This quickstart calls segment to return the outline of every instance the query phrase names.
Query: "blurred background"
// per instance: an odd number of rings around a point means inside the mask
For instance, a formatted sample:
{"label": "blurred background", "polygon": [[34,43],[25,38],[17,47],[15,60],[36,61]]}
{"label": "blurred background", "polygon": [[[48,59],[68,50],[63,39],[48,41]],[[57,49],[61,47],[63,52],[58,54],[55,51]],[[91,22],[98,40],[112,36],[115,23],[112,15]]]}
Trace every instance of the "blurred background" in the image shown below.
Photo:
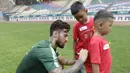
{"label": "blurred background", "polygon": [[128,0],[0,0],[0,20],[3,21],[53,21],[57,19],[60,19],[69,21],[73,21],[75,20],[71,14],[70,15],[70,10],[63,12],[68,9],[69,9],[71,4],[76,1],[80,1],[84,3],[85,6],[89,11],[88,15],[91,17],[95,16],[94,15],[98,10],[106,8],[106,7],[112,3],[113,3],[113,6],[108,10],[112,11],[115,16],[115,20],[118,21],[130,21],[130,1]]}

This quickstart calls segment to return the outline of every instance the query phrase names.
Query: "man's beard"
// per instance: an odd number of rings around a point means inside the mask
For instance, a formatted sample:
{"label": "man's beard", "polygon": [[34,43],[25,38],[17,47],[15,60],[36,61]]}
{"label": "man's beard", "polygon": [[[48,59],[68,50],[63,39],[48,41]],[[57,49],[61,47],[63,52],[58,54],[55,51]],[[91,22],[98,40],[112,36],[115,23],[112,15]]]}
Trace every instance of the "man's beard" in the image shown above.
{"label": "man's beard", "polygon": [[60,43],[57,39],[56,44],[58,47],[63,49],[64,47],[64,45],[60,45]]}

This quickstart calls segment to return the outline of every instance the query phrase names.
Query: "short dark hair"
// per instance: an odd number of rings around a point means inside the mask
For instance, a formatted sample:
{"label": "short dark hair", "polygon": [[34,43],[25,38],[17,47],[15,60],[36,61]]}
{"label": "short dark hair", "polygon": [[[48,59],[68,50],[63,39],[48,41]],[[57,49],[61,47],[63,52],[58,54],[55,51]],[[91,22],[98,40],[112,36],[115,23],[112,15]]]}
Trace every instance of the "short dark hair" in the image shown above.
{"label": "short dark hair", "polygon": [[109,11],[104,9],[105,10],[99,10],[94,17],[94,21],[98,20],[96,19],[101,19],[102,18],[103,19],[108,18],[106,19],[110,18],[114,19],[114,17],[112,13],[112,12]]}
{"label": "short dark hair", "polygon": [[67,31],[68,33],[70,29],[70,25],[66,22],[61,21],[63,20],[57,20],[53,22],[50,27],[50,36],[52,36],[53,32],[53,31],[61,29],[67,29]]}
{"label": "short dark hair", "polygon": [[80,10],[85,10],[85,8],[83,4],[81,2],[77,1],[72,4],[70,9],[72,14],[73,15],[77,14]]}

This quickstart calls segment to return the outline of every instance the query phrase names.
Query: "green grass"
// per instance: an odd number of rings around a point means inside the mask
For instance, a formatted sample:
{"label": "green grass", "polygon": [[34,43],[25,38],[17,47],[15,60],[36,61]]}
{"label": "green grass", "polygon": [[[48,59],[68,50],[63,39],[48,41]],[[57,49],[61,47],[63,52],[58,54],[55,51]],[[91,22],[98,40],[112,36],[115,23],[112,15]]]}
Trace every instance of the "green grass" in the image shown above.
{"label": "green grass", "polygon": [[[12,23],[2,22],[4,23],[0,23],[0,47],[1,45],[0,52],[0,73],[15,73],[17,67],[19,63],[23,57],[28,51],[32,46],[41,40],[45,39],[49,39],[49,24],[38,23],[34,22],[22,23]],[[130,48],[129,44],[130,40],[130,26],[113,26],[113,32],[106,36],[111,43],[110,46],[111,46],[111,50],[113,58],[113,60],[112,73],[130,73]],[[72,30],[69,34],[69,41],[66,45],[64,49],[62,49],[62,50],[58,48],[61,55],[62,55],[66,58],[73,58],[72,43]]]}

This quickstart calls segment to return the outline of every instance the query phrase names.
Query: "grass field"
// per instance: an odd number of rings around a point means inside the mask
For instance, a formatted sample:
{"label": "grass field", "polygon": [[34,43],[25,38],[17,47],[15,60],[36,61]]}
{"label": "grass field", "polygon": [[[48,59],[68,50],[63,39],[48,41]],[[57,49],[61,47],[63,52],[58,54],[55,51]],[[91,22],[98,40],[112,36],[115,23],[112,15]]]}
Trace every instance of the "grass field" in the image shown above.
{"label": "grass field", "polygon": [[[12,23],[2,22],[4,23],[0,23],[0,58],[0,73],[15,73],[17,67],[19,63],[23,57],[28,51],[32,46],[41,40],[45,39],[49,39],[49,24],[38,23],[34,22],[22,23]],[[113,26],[113,28],[112,33],[106,36],[111,43],[110,46],[111,46],[111,50],[113,58],[113,62],[112,71],[111,73],[130,73],[130,26]],[[63,50],[59,49],[60,54],[64,56],[66,58],[73,58],[72,43],[72,30],[69,34],[69,41],[66,46]]]}

